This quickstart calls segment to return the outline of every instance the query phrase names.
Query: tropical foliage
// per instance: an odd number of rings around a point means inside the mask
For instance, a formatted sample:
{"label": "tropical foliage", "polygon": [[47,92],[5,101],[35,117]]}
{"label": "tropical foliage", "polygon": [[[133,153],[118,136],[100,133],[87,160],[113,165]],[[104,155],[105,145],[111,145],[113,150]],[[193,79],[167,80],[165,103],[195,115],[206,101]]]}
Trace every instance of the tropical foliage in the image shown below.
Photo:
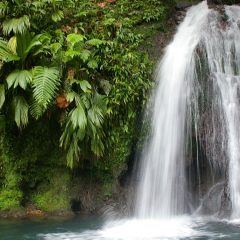
{"label": "tropical foliage", "polygon": [[[2,135],[0,150],[0,166],[3,171],[0,175],[0,185],[5,189],[0,199],[7,199],[11,193],[18,191],[21,185],[26,187],[30,193],[46,176],[47,169],[40,170],[37,164],[43,164],[45,156],[50,154],[48,144],[52,146],[52,150],[59,146],[58,150],[67,160],[67,165],[71,168],[79,168],[85,161],[85,168],[92,166],[98,169],[95,173],[99,177],[99,171],[103,171],[107,174],[100,177],[104,183],[111,173],[125,162],[130,152],[131,144],[137,134],[136,129],[136,122],[150,90],[153,84],[151,80],[152,64],[146,52],[140,50],[140,46],[144,43],[146,34],[141,31],[143,26],[151,31],[152,23],[159,23],[163,26],[173,2],[170,0],[166,1],[152,0],[148,1],[110,0],[102,1],[84,0],[3,0],[0,3],[0,127]],[[19,191],[16,195],[16,199],[9,206],[15,206],[25,198]],[[9,174],[18,178],[13,187],[9,187],[7,178]],[[42,201],[49,196],[39,197],[34,195],[34,199],[42,206]],[[48,164],[58,166],[59,154],[54,155],[55,160]],[[7,205],[0,208],[8,209]],[[5,148],[7,142],[7,153]]]}

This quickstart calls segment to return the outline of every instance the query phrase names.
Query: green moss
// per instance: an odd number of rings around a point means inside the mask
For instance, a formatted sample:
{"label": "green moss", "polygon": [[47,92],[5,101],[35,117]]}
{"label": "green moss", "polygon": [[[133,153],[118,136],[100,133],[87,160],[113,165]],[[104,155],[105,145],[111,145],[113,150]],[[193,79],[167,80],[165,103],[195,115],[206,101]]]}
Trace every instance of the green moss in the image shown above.
{"label": "green moss", "polygon": [[37,193],[34,193],[32,197],[32,201],[37,208],[44,211],[49,212],[63,211],[70,210],[70,198],[69,193],[70,175],[66,172],[57,170],[59,171],[56,174],[52,175],[50,179],[48,184],[43,184],[39,186]]}
{"label": "green moss", "polygon": [[17,189],[2,189],[0,192],[0,210],[6,211],[7,210],[16,210],[21,208],[21,203],[23,195],[23,193]]}

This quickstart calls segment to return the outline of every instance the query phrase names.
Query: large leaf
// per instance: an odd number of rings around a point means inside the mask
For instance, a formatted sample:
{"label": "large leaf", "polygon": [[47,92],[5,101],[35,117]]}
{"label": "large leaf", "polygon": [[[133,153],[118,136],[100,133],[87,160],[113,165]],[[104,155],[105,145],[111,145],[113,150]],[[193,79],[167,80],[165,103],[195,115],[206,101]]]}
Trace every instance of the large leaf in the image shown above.
{"label": "large leaf", "polygon": [[93,59],[89,61],[87,65],[88,65],[88,67],[92,69],[96,69],[98,66],[98,62],[95,60]]}
{"label": "large leaf", "polygon": [[[85,136],[85,130],[79,128],[75,129],[72,124],[71,119],[68,119],[67,123],[60,138],[60,147],[63,147],[67,152],[67,165],[71,168],[73,168],[74,164],[79,161],[80,155],[80,151],[79,142],[83,140]],[[72,116],[69,113],[68,118]]]}
{"label": "large leaf", "polygon": [[17,54],[16,50],[17,46],[17,40],[16,36],[13,36],[13,38],[12,36],[8,42],[8,48],[15,54]]}
{"label": "large leaf", "polygon": [[70,114],[71,118],[71,122],[72,122],[74,128],[80,127],[78,128],[83,129],[85,129],[87,124],[87,120],[86,116],[85,111],[82,106],[78,105],[80,106],[77,106],[77,108],[73,109]]}
{"label": "large leaf", "polygon": [[85,80],[75,80],[72,82],[78,84],[83,91],[84,93],[85,91],[85,93],[90,91],[92,88],[89,82]]}
{"label": "large leaf", "polygon": [[89,50],[85,49],[81,51],[80,54],[80,58],[85,62],[88,60],[91,54],[91,52]]}
{"label": "large leaf", "polygon": [[8,86],[8,88],[11,88],[13,86],[15,89],[18,86],[25,90],[26,89],[28,84],[31,83],[32,79],[32,73],[30,71],[26,70],[15,70],[15,71],[8,75],[7,79],[6,79]]}
{"label": "large leaf", "polygon": [[1,109],[5,101],[5,89],[4,84],[0,84],[0,109]]}
{"label": "large leaf", "polygon": [[30,28],[30,24],[29,17],[25,15],[22,17],[18,18],[14,18],[7,20],[5,20],[2,24],[3,32],[5,35],[9,35],[12,31],[15,34],[22,34],[27,30]]}
{"label": "large leaf", "polygon": [[69,34],[67,37],[67,42],[71,45],[69,46],[74,46],[76,43],[81,42],[84,40],[84,36],[80,34],[71,33],[73,34]]}
{"label": "large leaf", "polygon": [[34,68],[33,73],[33,96],[38,103],[46,109],[48,105],[54,97],[58,88],[60,84],[60,74],[58,69],[53,67],[51,68],[43,67],[39,66]]}
{"label": "large leaf", "polygon": [[91,143],[91,149],[97,157],[98,156],[103,156],[104,149],[104,145],[101,138],[99,137],[101,136],[96,135],[92,138]]}
{"label": "large leaf", "polygon": [[99,39],[90,39],[92,40],[88,40],[86,43],[89,45],[93,46],[97,46],[97,47],[105,42]]}
{"label": "large leaf", "polygon": [[42,44],[40,40],[40,39],[42,36],[42,34],[41,34],[34,36],[29,32],[27,31],[25,31],[24,34],[19,35],[18,33],[17,38],[17,46],[16,50],[19,57],[20,56],[22,59],[23,60],[28,56],[31,51],[32,53],[33,54],[34,54],[33,49],[38,46],[41,46]]}
{"label": "large leaf", "polygon": [[52,14],[52,20],[55,22],[61,21],[64,17],[64,13],[60,10],[58,10]]}
{"label": "large leaf", "polygon": [[93,98],[92,101],[92,105],[88,112],[88,119],[98,128],[100,128],[102,126],[104,119],[104,117],[106,113],[107,106],[106,102],[106,98],[105,97],[101,95],[96,93]]}
{"label": "large leaf", "polygon": [[25,127],[28,123],[28,116],[29,106],[27,102],[24,97],[20,96],[15,96],[13,99],[12,105],[13,107],[14,119],[16,123],[19,128]]}
{"label": "large leaf", "polygon": [[18,56],[8,47],[8,43],[5,41],[0,39],[0,60],[4,61],[5,62],[18,61],[20,59],[19,56]]}

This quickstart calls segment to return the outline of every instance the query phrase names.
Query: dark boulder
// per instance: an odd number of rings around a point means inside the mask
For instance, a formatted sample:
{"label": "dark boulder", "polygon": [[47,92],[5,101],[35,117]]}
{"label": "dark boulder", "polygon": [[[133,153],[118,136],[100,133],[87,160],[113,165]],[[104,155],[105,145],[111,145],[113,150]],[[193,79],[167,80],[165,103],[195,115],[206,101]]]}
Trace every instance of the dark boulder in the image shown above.
{"label": "dark boulder", "polygon": [[175,7],[177,11],[181,11],[186,9],[192,6],[192,4],[187,2],[179,2],[181,3],[177,3],[176,7]]}

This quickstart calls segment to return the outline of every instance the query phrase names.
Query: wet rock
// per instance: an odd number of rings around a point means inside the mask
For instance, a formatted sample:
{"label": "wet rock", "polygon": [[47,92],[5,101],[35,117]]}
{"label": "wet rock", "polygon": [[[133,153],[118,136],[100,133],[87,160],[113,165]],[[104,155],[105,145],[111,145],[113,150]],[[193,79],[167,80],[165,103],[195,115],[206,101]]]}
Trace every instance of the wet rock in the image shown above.
{"label": "wet rock", "polygon": [[208,192],[204,197],[202,201],[201,207],[200,207],[199,211],[201,214],[214,215],[219,215],[220,211],[221,213],[222,203],[222,196],[224,192],[225,182],[221,182],[216,184],[208,191]]}
{"label": "wet rock", "polygon": [[177,11],[181,10],[185,10],[193,5],[190,3],[185,2],[181,2],[177,4],[175,8],[176,8]]}
{"label": "wet rock", "polygon": [[220,4],[223,2],[219,0],[207,0],[207,4],[210,5]]}
{"label": "wet rock", "polygon": [[224,186],[223,193],[221,197],[221,206],[219,214],[220,219],[221,218],[226,217],[230,217],[230,216],[232,212],[232,205],[230,197],[230,193],[229,184],[228,185],[229,179],[228,181],[229,177],[227,172],[226,174],[226,180]]}

